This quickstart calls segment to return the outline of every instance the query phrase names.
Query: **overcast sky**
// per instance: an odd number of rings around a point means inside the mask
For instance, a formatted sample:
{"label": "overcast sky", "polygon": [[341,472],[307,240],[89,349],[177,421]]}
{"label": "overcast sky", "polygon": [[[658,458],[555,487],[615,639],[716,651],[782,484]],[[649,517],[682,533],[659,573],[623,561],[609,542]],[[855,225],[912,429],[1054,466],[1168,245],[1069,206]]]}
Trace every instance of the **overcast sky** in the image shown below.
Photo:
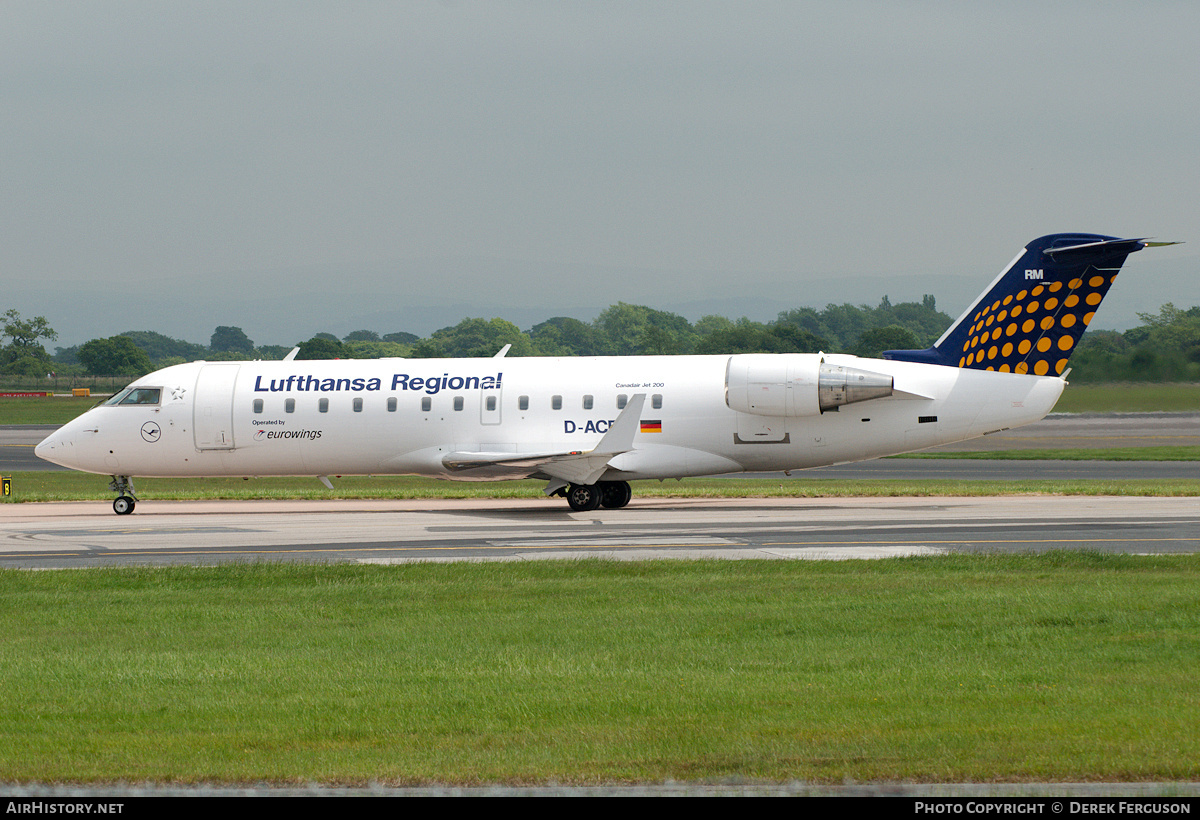
{"label": "overcast sky", "polygon": [[524,328],[556,314],[591,319],[599,308],[623,300],[699,316],[707,311],[766,320],[790,306],[938,297],[938,307],[956,316],[1026,242],[1042,234],[1073,230],[1189,241],[1186,245],[1134,255],[1106,303],[1103,326],[1129,326],[1137,310],[1200,304],[1200,61],[1196,56],[1200,3],[618,2],[18,2],[2,0],[0,24],[0,308],[47,316],[65,344],[144,328],[206,343],[216,324],[240,325],[257,343],[290,344],[322,330],[430,331],[468,315],[508,317]]}

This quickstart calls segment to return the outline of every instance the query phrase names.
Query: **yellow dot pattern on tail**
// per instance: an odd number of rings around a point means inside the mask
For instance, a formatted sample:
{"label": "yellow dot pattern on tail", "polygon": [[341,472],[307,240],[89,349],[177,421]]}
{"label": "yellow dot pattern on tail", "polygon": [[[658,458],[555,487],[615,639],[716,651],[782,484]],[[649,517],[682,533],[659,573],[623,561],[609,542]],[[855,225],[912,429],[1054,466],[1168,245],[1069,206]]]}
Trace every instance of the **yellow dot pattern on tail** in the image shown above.
{"label": "yellow dot pattern on tail", "polygon": [[1066,282],[1056,281],[1023,289],[975,310],[968,332],[968,338],[962,345],[958,366],[1006,372],[1060,375],[1066,369],[1069,355],[1094,316],[1095,311],[1117,274],[1106,275],[1093,269],[1086,275],[1076,276]]}

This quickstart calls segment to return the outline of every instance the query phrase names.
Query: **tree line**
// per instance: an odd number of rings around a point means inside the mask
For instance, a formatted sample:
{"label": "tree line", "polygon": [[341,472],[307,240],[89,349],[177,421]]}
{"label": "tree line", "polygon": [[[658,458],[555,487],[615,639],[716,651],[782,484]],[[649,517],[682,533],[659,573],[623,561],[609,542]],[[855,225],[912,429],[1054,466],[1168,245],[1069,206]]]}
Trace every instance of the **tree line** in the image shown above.
{"label": "tree line", "polygon": [[[524,331],[505,319],[468,318],[423,337],[405,331],[382,334],[364,328],[341,337],[324,332],[298,343],[300,359],[488,357],[510,344],[509,356],[561,356],[843,352],[875,358],[884,350],[928,348],[954,320],[936,308],[934,297],[926,295],[921,302],[892,304],[886,296],[874,307],[846,304],[782,311],[773,322],[708,315],[693,323],[677,314],[622,302],[607,308],[591,323],[568,317],[552,317]],[[48,353],[41,342],[58,339],[44,316],[24,321],[15,309],[0,316],[0,374],[44,377],[47,373],[137,376],[165,366],[199,359],[214,360],[281,359],[292,347],[285,345],[256,345],[239,327],[217,326],[207,346],[148,331],[129,331]],[[1125,332],[1094,330],[1087,332],[1071,358],[1072,381],[1200,381],[1200,306],[1181,310],[1168,302],[1157,313],[1139,314],[1142,324]]]}
{"label": "tree line", "polygon": [[[781,313],[774,322],[761,322],[708,315],[693,323],[683,316],[642,305],[619,303],[604,310],[593,323],[563,316],[550,318],[525,331],[503,318],[468,318],[423,337],[405,331],[383,334],[368,329],[357,330],[341,338],[325,331],[298,343],[300,359],[407,357],[411,358],[488,357],[510,344],[509,356],[655,355],[749,353],[852,352],[869,357],[885,349],[929,346],[952,319],[937,309],[933,296],[926,296],[923,302],[892,305],[886,297],[875,307],[831,304],[823,311],[803,308]],[[255,344],[239,327],[216,327],[207,347],[151,331],[130,331],[67,348],[58,347],[51,361],[61,370],[74,367],[87,374],[135,374],[196,359],[219,360],[280,359],[292,346]]]}
{"label": "tree line", "polygon": [[1101,382],[1124,381],[1151,382],[1171,381],[1200,382],[1200,305],[1181,310],[1168,302],[1156,313],[1137,313],[1142,324],[1123,333],[1109,330],[1096,330],[1085,333],[1069,362],[1072,369],[1070,380],[1080,382]]}

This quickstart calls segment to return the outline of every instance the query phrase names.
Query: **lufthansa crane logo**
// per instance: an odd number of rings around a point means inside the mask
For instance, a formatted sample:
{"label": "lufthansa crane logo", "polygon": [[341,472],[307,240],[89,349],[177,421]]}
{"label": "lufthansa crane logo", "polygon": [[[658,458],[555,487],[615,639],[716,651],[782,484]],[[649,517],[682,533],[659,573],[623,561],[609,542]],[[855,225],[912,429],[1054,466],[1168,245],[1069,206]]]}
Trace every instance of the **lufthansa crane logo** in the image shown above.
{"label": "lufthansa crane logo", "polygon": [[161,434],[161,430],[159,425],[155,422],[151,421],[144,424],[141,429],[141,436],[145,441],[153,443],[159,441]]}

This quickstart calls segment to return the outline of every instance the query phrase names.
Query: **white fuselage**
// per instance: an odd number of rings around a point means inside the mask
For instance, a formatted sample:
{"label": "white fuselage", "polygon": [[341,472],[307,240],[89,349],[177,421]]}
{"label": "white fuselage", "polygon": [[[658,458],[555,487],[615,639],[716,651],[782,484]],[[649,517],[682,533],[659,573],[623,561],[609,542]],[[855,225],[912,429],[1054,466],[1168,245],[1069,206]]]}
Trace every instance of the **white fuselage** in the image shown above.
{"label": "white fuselage", "polygon": [[[631,396],[645,395],[633,446],[608,460],[604,479],[621,480],[800,469],[868,459],[967,439],[1036,421],[1052,409],[1066,383],[1061,379],[825,354],[819,360],[893,378],[894,394],[817,412],[810,395],[815,385],[791,373],[813,371],[817,353],[757,357],[688,356],[247,362],[196,362],[166,368],[136,380],[134,386],[161,389],[158,403],[109,404],[94,408],[48,437],[36,450],[40,457],[77,470],[118,476],[226,476],[412,474],[467,480],[497,480],[546,474],[519,462],[520,454],[583,453],[595,448]],[[747,399],[730,400],[730,373],[746,362],[784,376],[736,388],[778,398],[779,416],[735,410]],[[488,454],[494,463],[447,466],[451,455]]]}

